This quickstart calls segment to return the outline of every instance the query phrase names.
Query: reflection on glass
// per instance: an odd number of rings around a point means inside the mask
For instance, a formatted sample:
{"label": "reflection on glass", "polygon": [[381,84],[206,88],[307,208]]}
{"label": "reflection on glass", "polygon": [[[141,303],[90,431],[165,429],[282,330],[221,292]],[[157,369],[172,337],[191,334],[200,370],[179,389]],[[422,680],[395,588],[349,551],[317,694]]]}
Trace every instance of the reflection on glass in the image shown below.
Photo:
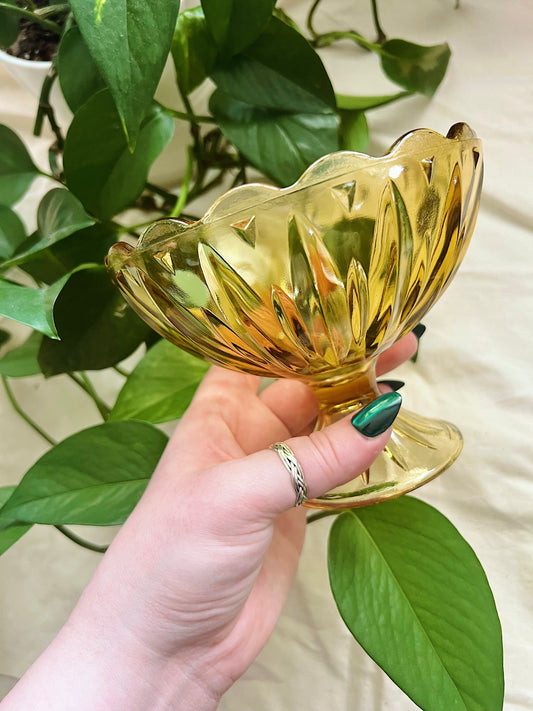
{"label": "reflection on glass", "polygon": [[[185,350],[224,367],[270,377],[298,378],[312,387],[322,407],[317,427],[322,427],[371,401],[378,393],[375,376],[376,357],[414,327],[448,286],[466,251],[477,215],[482,179],[481,143],[466,124],[455,124],[446,137],[427,129],[412,131],[397,141],[386,156],[375,158],[351,152],[332,153],[313,164],[296,184],[285,189],[255,184],[235,188],[218,199],[200,221],[190,224],[168,218],[152,224],[144,233],[135,249],[124,243],[115,244],[108,257],[108,267],[127,301],[156,331]],[[361,506],[405,493],[437,475],[453,462],[462,448],[462,437],[453,425],[401,411],[385,452],[365,475],[307,505],[327,509]]]}

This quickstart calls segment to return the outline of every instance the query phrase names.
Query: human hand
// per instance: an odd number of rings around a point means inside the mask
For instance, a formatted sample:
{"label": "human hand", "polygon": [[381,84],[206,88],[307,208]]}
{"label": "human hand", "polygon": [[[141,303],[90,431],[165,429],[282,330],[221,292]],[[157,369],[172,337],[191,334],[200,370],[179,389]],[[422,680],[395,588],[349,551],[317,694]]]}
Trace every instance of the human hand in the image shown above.
{"label": "human hand", "polygon": [[[310,499],[349,480],[366,470],[388,441],[389,429],[374,438],[362,437],[345,418],[322,431],[311,433],[319,406],[308,387],[296,381],[277,381],[258,394],[259,378],[212,368],[173,435],[143,497],[113,542],[68,622],[52,648],[52,660],[74,649],[79,668],[75,679],[78,709],[214,709],[223,693],[246,670],[270,636],[281,611],[297,568],[305,531],[305,509],[294,508],[295,495],[289,474],[276,453],[267,448],[273,443],[287,439],[305,473]],[[416,339],[411,333],[381,356],[377,373],[385,372],[410,357],[416,349]],[[53,696],[49,708],[63,709]]]}

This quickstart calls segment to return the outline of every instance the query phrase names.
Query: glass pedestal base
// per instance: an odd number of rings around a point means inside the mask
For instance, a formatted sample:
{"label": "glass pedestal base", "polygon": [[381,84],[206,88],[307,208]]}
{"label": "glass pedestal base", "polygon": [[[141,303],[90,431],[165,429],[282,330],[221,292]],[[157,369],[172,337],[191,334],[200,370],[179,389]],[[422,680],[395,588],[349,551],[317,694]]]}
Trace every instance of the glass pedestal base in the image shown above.
{"label": "glass pedestal base", "polygon": [[308,500],[304,505],[312,509],[338,510],[365,506],[399,496],[415,489],[433,479],[451,465],[461,452],[463,444],[462,435],[454,425],[442,420],[426,418],[403,409],[396,419],[388,445],[367,472],[344,485],[332,490],[320,497]]}

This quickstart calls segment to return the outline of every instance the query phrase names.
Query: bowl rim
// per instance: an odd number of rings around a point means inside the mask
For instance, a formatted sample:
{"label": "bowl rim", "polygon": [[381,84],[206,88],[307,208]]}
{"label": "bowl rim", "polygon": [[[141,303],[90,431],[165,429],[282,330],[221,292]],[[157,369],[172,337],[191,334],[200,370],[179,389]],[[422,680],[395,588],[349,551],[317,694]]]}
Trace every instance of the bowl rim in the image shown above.
{"label": "bowl rim", "polygon": [[[465,121],[452,124],[446,135],[440,133],[432,129],[424,128],[411,129],[395,140],[386,153],[380,156],[373,156],[360,152],[344,150],[330,153],[319,158],[311,164],[293,184],[283,187],[257,182],[247,183],[228,190],[214,200],[201,218],[195,221],[188,221],[182,218],[164,217],[151,223],[142,233],[136,246],[139,251],[150,246],[151,242],[149,233],[154,226],[172,226],[176,231],[172,236],[177,237],[179,233],[201,225],[212,226],[221,220],[225,220],[250,208],[253,204],[262,206],[268,203],[329,181],[334,177],[342,184],[343,178],[382,164],[394,163],[405,148],[409,149],[409,143],[417,143],[424,135],[434,141],[436,149],[430,151],[433,160],[438,155],[446,152],[446,146],[459,144],[465,146],[471,145],[478,148],[481,156],[482,150],[482,141]],[[353,167],[349,167],[337,173],[327,171],[327,165],[340,156],[353,160]],[[236,195],[243,196],[241,202],[229,211],[223,211],[226,203],[231,203]]]}

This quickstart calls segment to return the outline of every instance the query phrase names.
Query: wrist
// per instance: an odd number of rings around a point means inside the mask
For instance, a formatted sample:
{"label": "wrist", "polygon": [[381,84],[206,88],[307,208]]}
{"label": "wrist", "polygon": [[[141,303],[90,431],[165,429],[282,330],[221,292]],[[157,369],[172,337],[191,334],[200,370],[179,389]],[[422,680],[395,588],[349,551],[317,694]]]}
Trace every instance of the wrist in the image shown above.
{"label": "wrist", "polygon": [[139,646],[128,631],[107,622],[100,617],[87,616],[86,612],[76,609],[53,642],[18,683],[1,705],[1,711],[22,711],[30,708],[34,711],[66,711],[75,708],[79,711],[188,711],[215,711],[219,700],[195,674],[191,666],[173,658],[162,658]]}
{"label": "wrist", "polygon": [[191,650],[188,655],[164,654],[153,650],[142,641],[117,611],[106,609],[97,601],[97,611],[94,605],[83,599],[63,629],[66,646],[75,649],[84,649],[84,671],[89,687],[99,689],[96,705],[94,698],[87,708],[93,711],[147,711],[215,711],[219,700],[197,672],[196,656]]}

